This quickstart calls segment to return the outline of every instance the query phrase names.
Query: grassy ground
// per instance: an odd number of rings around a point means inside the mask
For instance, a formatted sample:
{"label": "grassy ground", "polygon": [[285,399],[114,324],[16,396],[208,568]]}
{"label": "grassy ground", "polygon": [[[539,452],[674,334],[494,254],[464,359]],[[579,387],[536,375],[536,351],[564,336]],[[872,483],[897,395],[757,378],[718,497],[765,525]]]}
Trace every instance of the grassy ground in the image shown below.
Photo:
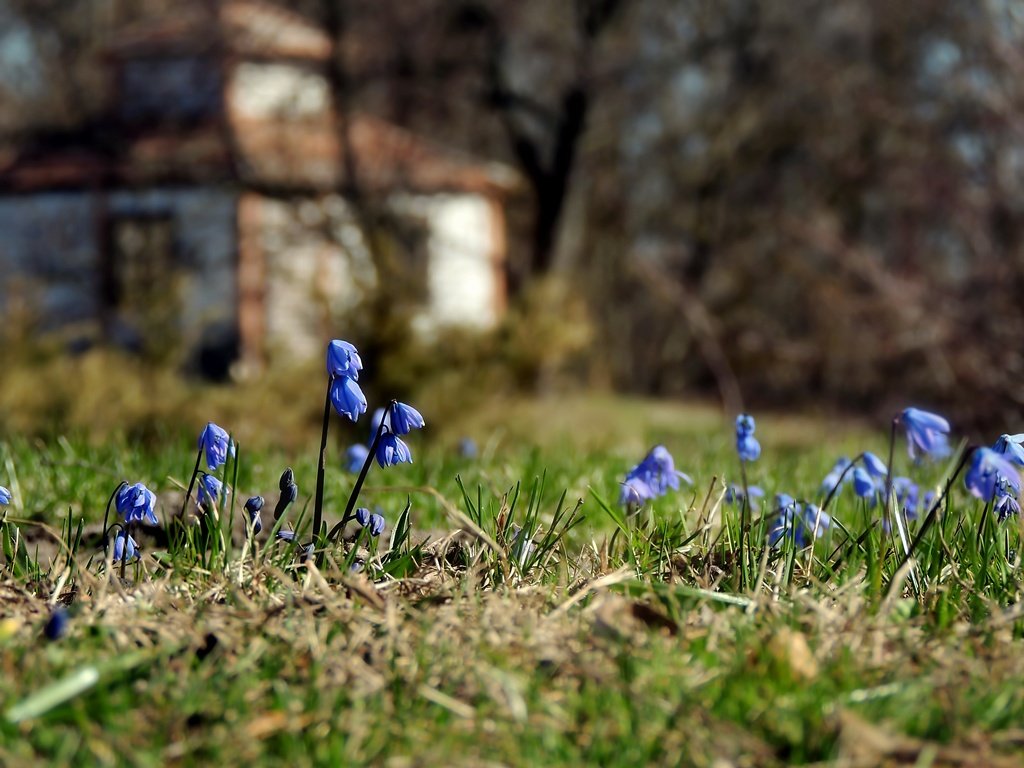
{"label": "grassy ground", "polygon": [[[471,422],[481,457],[460,459],[451,448],[463,425],[449,425],[435,443],[411,436],[415,465],[371,470],[362,501],[383,511],[390,525],[374,548],[356,550],[366,567],[352,572],[348,544],[329,548],[319,567],[297,561],[294,547],[274,543],[265,529],[253,551],[239,523],[243,498],[261,492],[273,507],[280,471],[291,464],[301,491],[286,524],[308,522],[316,456],[291,456],[271,446],[239,452],[237,491],[223,549],[214,557],[155,531],[139,532],[144,557],[123,576],[104,562],[100,524],[107,497],[122,478],[157,490],[164,527],[173,527],[195,457],[187,439],[143,451],[128,444],[13,440],[0,445],[0,482],[15,491],[2,526],[0,764],[167,764],[608,765],[1021,765],[1024,752],[1024,611],[1020,610],[1019,557],[1019,525],[989,525],[977,536],[982,507],[957,485],[937,524],[922,540],[914,568],[900,568],[901,548],[848,488],[829,508],[840,524],[810,548],[764,546],[766,518],[754,514],[753,546],[740,550],[740,509],[722,503],[723,482],[740,480],[731,431],[712,410],[589,398],[569,403],[509,404]],[[765,451],[747,471],[767,491],[818,498],[818,485],[838,454],[868,449],[885,456],[887,435],[812,421],[763,418],[757,429]],[[664,443],[695,482],[627,520],[614,506],[624,474],[655,441]],[[336,468],[341,447],[333,445],[324,496],[327,522],[338,520],[355,476]],[[911,468],[900,445],[897,472],[913,471],[928,486],[941,487],[948,467]],[[68,633],[46,641],[42,627],[57,604],[68,606]],[[392,536],[409,499],[410,539]],[[513,522],[531,533],[535,549],[526,558]]]}

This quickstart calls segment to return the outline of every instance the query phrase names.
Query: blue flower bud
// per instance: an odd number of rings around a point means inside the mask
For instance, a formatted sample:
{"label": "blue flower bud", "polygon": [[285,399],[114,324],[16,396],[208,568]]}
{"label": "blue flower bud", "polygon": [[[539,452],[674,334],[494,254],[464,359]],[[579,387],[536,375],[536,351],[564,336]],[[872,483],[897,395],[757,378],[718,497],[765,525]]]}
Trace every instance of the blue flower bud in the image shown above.
{"label": "blue flower bud", "polygon": [[51,613],[46,622],[43,629],[44,636],[51,641],[55,641],[61,638],[66,634],[68,622],[68,616],[66,610],[61,606],[56,606]]}

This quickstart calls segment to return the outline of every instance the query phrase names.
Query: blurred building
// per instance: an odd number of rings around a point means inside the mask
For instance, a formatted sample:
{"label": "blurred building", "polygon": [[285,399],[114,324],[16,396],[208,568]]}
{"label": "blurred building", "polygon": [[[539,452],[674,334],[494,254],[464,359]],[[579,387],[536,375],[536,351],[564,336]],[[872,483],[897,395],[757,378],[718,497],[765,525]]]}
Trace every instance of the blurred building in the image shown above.
{"label": "blurred building", "polygon": [[[269,350],[286,349],[299,354],[320,349],[323,337],[342,332],[335,323],[386,275],[402,275],[403,299],[414,304],[415,324],[424,330],[452,324],[488,327],[500,316],[505,302],[506,201],[517,185],[516,173],[505,167],[473,160],[369,115],[340,113],[328,67],[334,48],[331,38],[305,17],[263,0],[224,0],[124,30],[106,50],[113,96],[108,114],[81,131],[33,135],[0,169],[0,311],[30,310],[43,328],[73,328],[82,339],[107,338],[126,346],[177,345],[206,373],[221,376],[235,359],[258,368]],[[362,201],[376,200],[371,231]]]}

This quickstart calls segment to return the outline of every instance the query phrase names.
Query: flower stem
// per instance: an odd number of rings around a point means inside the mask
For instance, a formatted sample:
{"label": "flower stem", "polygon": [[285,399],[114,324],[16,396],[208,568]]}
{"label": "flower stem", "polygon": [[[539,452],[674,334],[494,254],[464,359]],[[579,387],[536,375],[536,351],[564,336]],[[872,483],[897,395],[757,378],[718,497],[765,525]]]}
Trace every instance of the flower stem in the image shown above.
{"label": "flower stem", "polygon": [[328,541],[334,541],[342,531],[344,527],[354,516],[354,511],[361,489],[375,456],[377,448],[396,403],[395,400],[389,404],[387,412],[381,421],[370,445],[366,458],[351,492],[342,519],[330,532],[327,537]]}
{"label": "flower stem", "polygon": [[183,503],[181,513],[181,520],[184,525],[188,504],[192,494],[199,471],[201,461],[203,454],[203,449],[201,445],[198,451],[194,467],[188,486]]}
{"label": "flower stem", "polygon": [[105,510],[103,526],[104,536],[104,542],[106,541],[108,532],[107,527],[110,507],[120,490],[129,484],[127,482],[122,480],[116,487],[110,496],[106,505]]}
{"label": "flower stem", "polygon": [[312,536],[314,544],[319,540],[323,514],[323,505],[325,470],[325,459],[330,418],[331,398],[331,386],[334,379],[333,375],[328,378],[328,383],[324,406],[321,441],[320,446],[315,495]]}
{"label": "flower stem", "polygon": [[741,479],[743,487],[743,497],[741,505],[741,524],[739,540],[739,550],[741,566],[740,576],[741,586],[741,590],[747,586],[747,571],[748,565],[746,553],[748,520],[750,511],[749,506],[749,493],[747,475],[745,467],[746,462],[741,458],[740,461]]}
{"label": "flower stem", "polygon": [[[953,483],[963,470],[968,460],[978,448],[971,445],[964,453],[954,471],[947,480],[942,492],[934,502],[912,542],[908,552],[900,562],[894,572],[898,574],[901,570],[912,557],[926,534],[937,518],[939,510],[950,492]],[[890,582],[886,596],[894,587],[896,580]]]}

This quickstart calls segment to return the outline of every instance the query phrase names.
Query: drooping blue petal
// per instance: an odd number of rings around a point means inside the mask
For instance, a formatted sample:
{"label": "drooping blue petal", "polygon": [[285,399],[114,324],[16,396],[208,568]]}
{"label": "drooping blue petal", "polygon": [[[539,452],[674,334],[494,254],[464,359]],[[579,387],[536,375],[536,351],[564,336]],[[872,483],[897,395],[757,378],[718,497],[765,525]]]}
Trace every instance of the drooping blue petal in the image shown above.
{"label": "drooping blue petal", "polygon": [[228,454],[235,455],[235,447],[227,432],[213,422],[209,422],[200,434],[197,447],[204,451],[208,467],[211,471],[215,471],[226,461]]}
{"label": "drooping blue petal", "polygon": [[131,535],[127,535],[122,531],[119,532],[115,538],[113,550],[113,562],[120,562],[122,561],[129,562],[137,558],[138,554],[137,550],[138,544]]}
{"label": "drooping blue petal", "polygon": [[155,495],[143,483],[137,483],[133,485],[122,485],[115,498],[115,505],[118,512],[126,524],[142,522],[155,526],[160,523],[155,513]]}
{"label": "drooping blue petal", "polygon": [[885,463],[881,459],[871,452],[865,451],[862,457],[863,464],[872,477],[877,478],[884,478],[888,475],[888,470]]}
{"label": "drooping blue petal", "polygon": [[369,524],[371,513],[368,508],[357,508],[355,512],[355,518],[357,522],[361,527],[365,527]]}
{"label": "drooping blue petal", "polygon": [[853,483],[855,492],[861,499],[874,498],[876,490],[875,484],[870,474],[864,469],[858,466],[854,469],[853,476]]}
{"label": "drooping blue petal", "polygon": [[400,435],[408,434],[411,430],[425,427],[425,422],[421,414],[414,408],[403,403],[397,402],[390,408],[391,428],[394,433]]}
{"label": "drooping blue petal", "polygon": [[11,501],[12,497],[11,492],[6,488],[0,485],[0,505],[9,505]]}
{"label": "drooping blue petal", "polygon": [[344,340],[333,340],[328,344],[326,363],[328,374],[334,377],[346,377],[358,380],[358,375],[362,368],[362,363],[355,346]]}
{"label": "drooping blue petal", "polygon": [[1014,434],[1016,435],[1003,434],[992,447],[993,450],[1003,455],[1010,461],[1019,466],[1024,467],[1024,434]]}
{"label": "drooping blue petal", "polygon": [[370,516],[369,522],[367,527],[370,532],[371,536],[377,537],[382,533],[386,525],[386,521],[383,515],[377,514],[375,513]]}
{"label": "drooping blue petal", "polygon": [[1019,496],[1021,485],[1020,473],[1016,467],[1000,454],[988,448],[977,448],[973,454],[970,467],[965,476],[965,485],[972,495],[986,502],[993,500],[999,481],[1005,482],[1007,488],[1012,490],[1014,496]]}
{"label": "drooping blue petal", "polygon": [[760,445],[756,438],[749,434],[737,437],[737,452],[741,460],[745,462],[751,462],[755,461],[759,458],[761,451]]}
{"label": "drooping blue petal", "polygon": [[331,403],[339,415],[346,416],[354,422],[367,408],[367,402],[358,384],[354,379],[347,377],[334,378],[331,384],[330,393]]}
{"label": "drooping blue petal", "polygon": [[197,487],[197,503],[201,507],[215,506],[219,504],[224,488],[223,484],[219,479],[212,475],[204,473],[201,477]]}
{"label": "drooping blue petal", "polygon": [[392,433],[389,433],[382,436],[376,451],[376,458],[379,464],[382,468],[401,463],[412,463],[413,460],[408,447],[398,436]]}
{"label": "drooping blue petal", "polygon": [[939,415],[911,407],[904,410],[899,419],[905,430],[908,442],[908,451],[912,459],[922,455],[932,458],[942,458],[950,453],[947,436],[950,429],[948,421]]}

